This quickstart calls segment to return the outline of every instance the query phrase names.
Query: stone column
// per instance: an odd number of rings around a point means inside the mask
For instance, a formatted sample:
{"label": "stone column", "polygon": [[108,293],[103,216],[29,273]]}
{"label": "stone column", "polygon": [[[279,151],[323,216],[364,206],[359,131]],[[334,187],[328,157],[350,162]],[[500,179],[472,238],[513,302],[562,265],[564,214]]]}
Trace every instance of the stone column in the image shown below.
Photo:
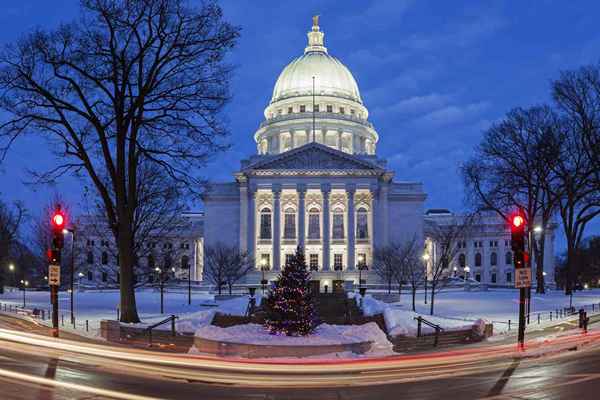
{"label": "stone column", "polygon": [[305,209],[305,205],[306,185],[302,184],[297,184],[298,206],[298,239],[297,243],[304,252],[305,248],[305,236],[306,232],[305,225],[305,215],[306,217]]}
{"label": "stone column", "polygon": [[380,220],[382,223],[381,245],[385,246],[388,245],[389,239],[389,215],[388,198],[389,186],[388,182],[382,181],[380,184],[380,196],[379,200],[380,206]]}
{"label": "stone column", "polygon": [[356,187],[354,184],[346,184],[346,193],[348,206],[347,209],[347,270],[355,270],[355,231],[356,233],[355,224],[355,211],[354,198]]}
{"label": "stone column", "polygon": [[338,131],[338,138],[337,149],[341,151],[342,149],[342,132],[340,131]]}
{"label": "stone column", "polygon": [[256,236],[257,238],[256,229],[256,201],[257,189],[256,185],[250,185],[248,189],[248,219],[246,235],[247,245],[247,251],[249,256],[255,258],[255,262],[258,263],[259,260],[256,259],[255,251],[256,247]]}
{"label": "stone column", "polygon": [[379,188],[376,184],[372,184],[370,189],[371,195],[371,210],[370,229],[369,233],[370,237],[370,242],[373,246],[374,243],[380,243],[381,231],[381,222],[379,206]]}
{"label": "stone column", "polygon": [[248,227],[247,225],[249,220],[248,213],[248,186],[247,182],[244,178],[240,178],[239,187],[240,200],[239,233],[239,247],[241,252],[244,253],[248,251],[248,242],[247,237],[248,231]]}
{"label": "stone column", "polygon": [[272,240],[273,252],[273,266],[275,270],[280,270],[281,268],[280,252],[281,248],[280,242],[281,238],[280,226],[281,224],[281,208],[280,204],[281,188],[281,184],[272,184],[273,206],[273,211],[272,232],[273,236]]}
{"label": "stone column", "polygon": [[321,184],[321,190],[323,199],[322,218],[323,221],[322,226],[323,227],[322,232],[322,267],[323,271],[330,271],[330,223],[329,198],[331,188],[329,184]]}

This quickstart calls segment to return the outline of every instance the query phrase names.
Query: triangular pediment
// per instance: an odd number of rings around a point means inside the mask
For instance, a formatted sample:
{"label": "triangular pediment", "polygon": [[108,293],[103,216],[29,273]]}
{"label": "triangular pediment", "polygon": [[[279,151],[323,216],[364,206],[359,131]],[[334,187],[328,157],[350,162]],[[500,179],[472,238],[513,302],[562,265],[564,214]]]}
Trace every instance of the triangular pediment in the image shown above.
{"label": "triangular pediment", "polygon": [[298,148],[261,160],[246,167],[245,171],[280,170],[311,170],[320,171],[335,170],[337,171],[352,170],[385,171],[381,167],[373,163],[360,158],[329,147],[321,144],[312,142]]}

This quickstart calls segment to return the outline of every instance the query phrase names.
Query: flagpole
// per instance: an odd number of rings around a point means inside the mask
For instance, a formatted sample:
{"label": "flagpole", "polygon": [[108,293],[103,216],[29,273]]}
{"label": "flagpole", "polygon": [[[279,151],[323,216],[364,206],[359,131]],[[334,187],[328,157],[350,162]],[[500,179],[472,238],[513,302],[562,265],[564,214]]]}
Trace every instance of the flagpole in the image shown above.
{"label": "flagpole", "polygon": [[317,141],[316,140],[315,133],[315,76],[313,76],[312,79],[312,115],[313,123],[312,130],[313,142]]}

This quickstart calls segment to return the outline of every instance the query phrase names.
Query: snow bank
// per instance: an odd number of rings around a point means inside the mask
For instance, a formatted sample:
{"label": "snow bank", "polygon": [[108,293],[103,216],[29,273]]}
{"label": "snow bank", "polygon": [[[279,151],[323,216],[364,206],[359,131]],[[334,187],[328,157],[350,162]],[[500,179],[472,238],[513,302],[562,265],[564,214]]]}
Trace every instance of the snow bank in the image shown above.
{"label": "snow bank", "polygon": [[309,346],[344,344],[348,344],[373,341],[373,347],[380,350],[391,348],[391,344],[385,335],[374,322],[361,325],[336,325],[320,324],[311,335],[298,337],[292,336],[270,334],[261,324],[246,324],[223,328],[211,325],[203,325],[195,332],[195,336],[216,341],[227,341],[235,343],[259,345],[286,345]]}

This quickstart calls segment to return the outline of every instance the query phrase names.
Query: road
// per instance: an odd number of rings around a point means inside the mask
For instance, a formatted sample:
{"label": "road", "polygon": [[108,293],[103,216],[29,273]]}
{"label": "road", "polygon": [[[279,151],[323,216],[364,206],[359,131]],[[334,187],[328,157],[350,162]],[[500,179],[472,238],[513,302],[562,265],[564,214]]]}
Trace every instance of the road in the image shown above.
{"label": "road", "polygon": [[[5,399],[195,399],[434,399],[442,398],[459,399],[491,398],[496,399],[597,399],[600,388],[600,332],[565,337],[536,345],[531,343],[532,351],[525,359],[508,346],[482,347],[384,359],[340,363],[334,360],[309,362],[301,364],[236,362],[197,357],[179,356],[54,339],[14,331],[20,324],[11,319],[0,318],[0,326],[7,329],[0,329],[0,398]],[[536,358],[536,351],[549,346],[573,349]]]}

